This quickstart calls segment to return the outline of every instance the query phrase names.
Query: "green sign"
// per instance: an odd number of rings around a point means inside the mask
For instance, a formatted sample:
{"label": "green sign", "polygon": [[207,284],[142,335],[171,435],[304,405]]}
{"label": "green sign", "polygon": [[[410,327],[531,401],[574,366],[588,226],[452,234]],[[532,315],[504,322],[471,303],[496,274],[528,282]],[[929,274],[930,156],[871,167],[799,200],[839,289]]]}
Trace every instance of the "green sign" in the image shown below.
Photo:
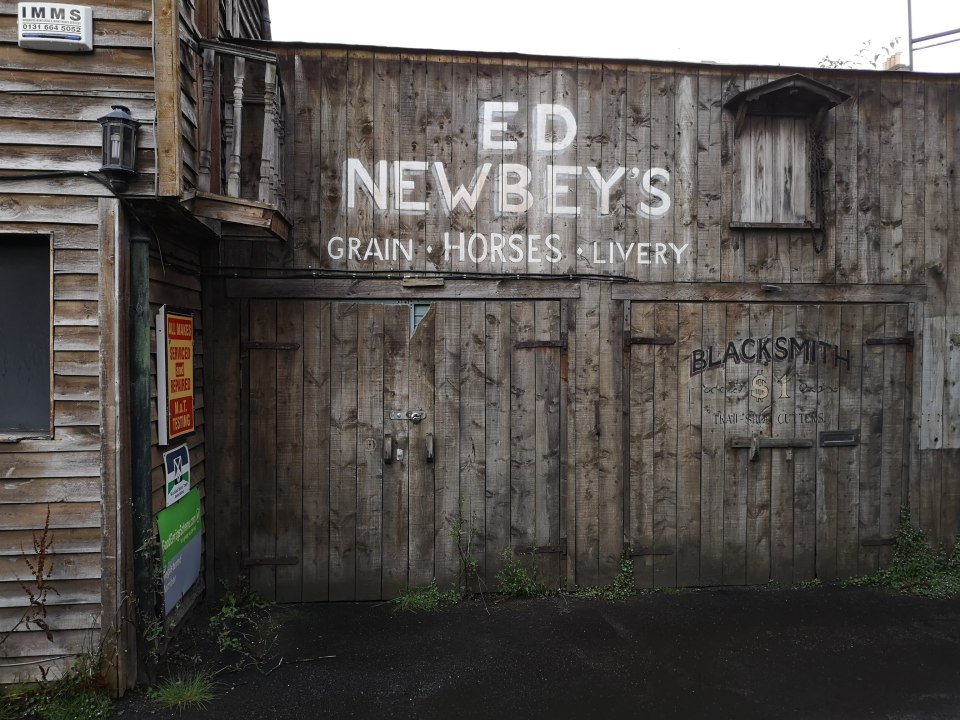
{"label": "green sign", "polygon": [[203,529],[199,490],[195,489],[186,494],[182,499],[157,514],[157,521],[162,550],[165,608],[167,615],[190,588],[199,576],[202,544],[201,533]]}

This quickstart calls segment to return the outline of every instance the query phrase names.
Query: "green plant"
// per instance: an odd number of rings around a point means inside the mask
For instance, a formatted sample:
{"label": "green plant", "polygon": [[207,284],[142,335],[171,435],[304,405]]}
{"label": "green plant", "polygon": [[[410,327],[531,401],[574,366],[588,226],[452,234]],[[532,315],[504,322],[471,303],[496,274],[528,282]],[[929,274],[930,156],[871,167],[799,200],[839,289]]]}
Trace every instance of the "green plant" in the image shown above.
{"label": "green plant", "polygon": [[217,684],[210,675],[202,672],[192,672],[194,673],[178,674],[165,679],[147,691],[147,697],[152,701],[165,708],[174,708],[181,712],[188,707],[195,706],[205,710],[207,703],[214,699],[217,693]]}
{"label": "green plant", "polygon": [[14,720],[18,714],[18,710],[15,705],[12,697],[4,694],[0,690],[0,720]]}
{"label": "green plant", "polygon": [[221,652],[231,651],[239,653],[258,663],[267,657],[276,640],[279,630],[279,624],[274,612],[275,605],[251,589],[247,578],[240,578],[236,586],[232,588],[225,586],[218,611],[210,617],[210,624],[218,643]]}
{"label": "green plant", "polygon": [[611,599],[625,599],[631,597],[634,593],[634,570],[633,561],[626,557],[623,557],[620,562],[617,575],[615,577],[610,587],[610,591]]}
{"label": "green plant", "polygon": [[44,720],[91,720],[108,717],[111,712],[112,703],[105,693],[77,693],[57,695],[49,699],[38,712],[40,718]]}
{"label": "green plant", "polygon": [[42,630],[49,641],[53,642],[52,632],[47,622],[47,606],[49,593],[60,594],[49,582],[53,569],[52,555],[51,550],[53,538],[50,528],[50,508],[48,504],[43,528],[38,535],[36,531],[32,534],[33,554],[28,554],[21,545],[20,555],[29,569],[32,577],[30,581],[17,580],[27,597],[27,604],[16,624],[0,633],[0,647],[2,647],[11,635],[21,627]]}
{"label": "green plant", "polygon": [[[0,699],[0,720],[21,717],[36,717],[45,720],[90,720],[108,716],[112,705],[100,670],[102,658],[99,651],[80,654],[71,666],[57,679],[50,679],[51,667],[39,665],[41,681],[22,685]],[[53,567],[53,537],[50,526],[50,508],[48,504],[43,528],[32,535],[33,552],[29,553],[21,546],[21,556],[31,575],[30,579],[18,581],[27,598],[27,604],[17,622],[0,634],[0,647],[20,628],[41,630],[50,642],[54,641],[53,632],[47,621],[49,596],[58,592],[50,583]]]}
{"label": "green plant", "polygon": [[889,567],[867,576],[850,579],[844,582],[844,586],[855,586],[874,585],[928,597],[942,598],[960,595],[960,541],[956,544],[951,554],[931,547],[924,532],[912,525],[908,507],[902,508],[894,545],[893,559]]}
{"label": "green plant", "polygon": [[465,529],[467,524],[463,512],[462,499],[460,500],[456,517],[451,519],[450,534],[457,547],[459,564],[456,586],[451,592],[455,592],[457,596],[454,602],[458,602],[471,593],[471,582],[475,583],[475,589],[482,593],[482,579],[479,573],[479,561],[473,553],[473,542],[480,533],[474,528]]}
{"label": "green plant", "polygon": [[802,581],[796,584],[796,589],[813,589],[822,587],[823,583],[821,579],[817,578],[813,578],[813,579]]}
{"label": "green plant", "polygon": [[857,67],[864,68],[868,66],[874,69],[881,69],[887,59],[894,55],[895,48],[899,45],[900,37],[895,37],[889,43],[880,46],[879,50],[873,47],[871,40],[865,40],[852,59],[832,58],[826,54],[817,65],[822,68],[852,68]]}
{"label": "green plant", "polygon": [[633,561],[626,557],[622,557],[619,564],[617,574],[609,586],[590,586],[581,588],[577,591],[576,595],[587,599],[620,600],[627,599],[635,593],[634,582],[634,570]]}
{"label": "green plant", "polygon": [[503,565],[496,575],[500,591],[504,596],[517,598],[534,597],[545,593],[545,586],[537,580],[535,572],[531,573],[518,558],[514,557],[511,549],[507,548],[502,552]]}
{"label": "green plant", "polygon": [[430,584],[421,588],[406,588],[396,600],[397,610],[403,612],[433,612],[446,605],[458,602],[462,598],[457,588],[447,592],[441,591],[435,580],[432,580]]}
{"label": "green plant", "polygon": [[0,717],[35,717],[44,720],[93,720],[110,716],[112,703],[106,692],[106,684],[100,672],[101,663],[99,654],[83,654],[77,658],[73,665],[58,679],[46,680],[49,669],[41,668],[42,682],[21,686],[8,697],[7,716],[0,713]]}

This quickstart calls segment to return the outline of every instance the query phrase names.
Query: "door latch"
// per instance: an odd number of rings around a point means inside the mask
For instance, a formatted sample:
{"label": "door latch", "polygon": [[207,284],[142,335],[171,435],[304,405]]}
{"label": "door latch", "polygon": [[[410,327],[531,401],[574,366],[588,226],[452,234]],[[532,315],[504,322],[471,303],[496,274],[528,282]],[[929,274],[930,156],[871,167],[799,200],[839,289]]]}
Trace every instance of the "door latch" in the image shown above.
{"label": "door latch", "polygon": [[389,413],[389,418],[392,420],[408,420],[416,424],[419,423],[425,419],[426,415],[425,411],[421,410],[412,411],[394,410]]}

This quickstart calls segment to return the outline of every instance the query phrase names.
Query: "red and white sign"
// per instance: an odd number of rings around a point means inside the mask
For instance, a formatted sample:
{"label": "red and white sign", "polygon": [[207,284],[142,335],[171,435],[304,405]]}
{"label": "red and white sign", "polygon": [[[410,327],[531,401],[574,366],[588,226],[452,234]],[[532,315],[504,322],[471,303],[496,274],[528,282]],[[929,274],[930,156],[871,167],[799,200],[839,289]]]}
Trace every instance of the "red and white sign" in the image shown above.
{"label": "red and white sign", "polygon": [[158,416],[158,439],[160,445],[165,445],[174,439],[191,433],[195,430],[194,417],[194,366],[193,357],[194,335],[194,321],[192,313],[174,310],[162,306],[156,318],[157,338]]}

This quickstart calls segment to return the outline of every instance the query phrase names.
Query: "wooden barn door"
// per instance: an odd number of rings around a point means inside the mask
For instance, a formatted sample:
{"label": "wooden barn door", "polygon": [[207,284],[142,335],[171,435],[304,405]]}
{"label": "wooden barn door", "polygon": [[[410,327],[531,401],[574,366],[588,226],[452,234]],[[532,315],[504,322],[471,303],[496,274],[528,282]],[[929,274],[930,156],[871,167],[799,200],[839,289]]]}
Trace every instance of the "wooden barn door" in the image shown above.
{"label": "wooden barn door", "polygon": [[629,393],[625,519],[628,552],[633,556],[639,586],[750,584],[836,578],[873,571],[888,558],[901,504],[907,497],[912,363],[908,305],[802,305],[687,303],[634,304],[627,311],[625,386]]}
{"label": "wooden barn door", "polygon": [[565,392],[561,387],[561,359],[565,349],[558,302],[440,302],[431,304],[250,300],[243,325],[243,376],[245,519],[244,555],[255,590],[279,601],[366,600],[395,597],[405,588],[423,586],[435,579],[445,588],[459,581],[465,557],[476,563],[470,586],[492,588],[505,551],[524,554],[546,583],[559,584],[561,564],[560,508],[561,416]]}

